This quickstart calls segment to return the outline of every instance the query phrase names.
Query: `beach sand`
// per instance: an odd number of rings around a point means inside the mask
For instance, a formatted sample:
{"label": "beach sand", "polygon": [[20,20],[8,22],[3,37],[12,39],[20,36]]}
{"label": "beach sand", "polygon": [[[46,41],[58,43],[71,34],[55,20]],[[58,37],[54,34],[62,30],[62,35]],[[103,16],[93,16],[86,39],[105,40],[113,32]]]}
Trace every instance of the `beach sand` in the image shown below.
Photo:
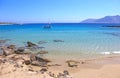
{"label": "beach sand", "polygon": [[[106,55],[108,56],[103,56],[98,58],[86,59],[79,59],[74,61],[78,61],[80,63],[76,64],[79,66],[73,67],[69,67],[67,63],[66,64],[66,60],[61,59],[57,59],[53,60],[54,61],[48,64],[52,66],[50,66],[47,68],[47,72],[46,72],[43,74],[42,74],[38,72],[35,72],[38,71],[42,68],[38,66],[23,65],[23,67],[22,68],[18,68],[14,67],[14,65],[13,64],[5,63],[0,64],[0,78],[54,78],[56,77],[52,77],[47,74],[50,72],[51,72],[55,74],[55,76],[59,74],[60,73],[61,73],[65,70],[69,71],[70,77],[67,77],[65,78],[71,78],[71,77],[74,78],[120,78],[120,55]],[[35,70],[33,71],[28,71],[31,67],[33,69],[31,70]],[[4,58],[2,57],[0,57],[0,58]],[[55,65],[56,64],[58,65]]]}

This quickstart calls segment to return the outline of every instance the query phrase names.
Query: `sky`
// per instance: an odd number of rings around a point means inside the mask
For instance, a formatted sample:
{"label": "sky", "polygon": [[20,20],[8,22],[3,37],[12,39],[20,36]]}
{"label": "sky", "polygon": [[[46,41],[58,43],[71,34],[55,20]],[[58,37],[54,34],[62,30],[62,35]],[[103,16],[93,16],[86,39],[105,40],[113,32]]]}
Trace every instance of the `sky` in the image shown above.
{"label": "sky", "polygon": [[54,22],[79,22],[86,19],[91,18],[99,18],[110,15],[120,15],[120,0],[0,0],[0,21],[11,22],[19,22],[23,23],[27,22],[37,22],[41,23]]}

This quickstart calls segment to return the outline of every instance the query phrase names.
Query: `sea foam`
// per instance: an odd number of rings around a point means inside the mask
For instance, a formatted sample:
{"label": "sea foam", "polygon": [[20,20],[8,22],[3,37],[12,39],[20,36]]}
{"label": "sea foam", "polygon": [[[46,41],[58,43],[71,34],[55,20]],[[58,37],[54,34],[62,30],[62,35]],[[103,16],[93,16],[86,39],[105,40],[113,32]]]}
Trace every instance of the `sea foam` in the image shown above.
{"label": "sea foam", "polygon": [[106,55],[113,54],[120,54],[120,51],[114,51],[112,52],[102,52],[100,53]]}

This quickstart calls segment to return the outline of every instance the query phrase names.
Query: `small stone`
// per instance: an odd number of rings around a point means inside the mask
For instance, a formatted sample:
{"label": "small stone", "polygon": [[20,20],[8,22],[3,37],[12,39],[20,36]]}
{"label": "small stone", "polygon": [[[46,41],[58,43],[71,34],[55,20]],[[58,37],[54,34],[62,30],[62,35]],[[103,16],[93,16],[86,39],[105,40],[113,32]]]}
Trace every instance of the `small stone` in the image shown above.
{"label": "small stone", "polygon": [[66,70],[65,70],[62,72],[66,75],[69,75],[69,72]]}
{"label": "small stone", "polygon": [[32,69],[28,69],[28,71],[30,71],[34,72],[34,70]]}
{"label": "small stone", "polygon": [[68,60],[67,62],[69,67],[77,67],[78,66],[77,63],[79,63],[79,62],[72,60]]}
{"label": "small stone", "polygon": [[33,61],[32,60],[31,65],[36,66],[41,66],[41,64],[37,61]]}
{"label": "small stone", "polygon": [[48,70],[45,68],[43,68],[39,71],[43,71],[46,72]]}
{"label": "small stone", "polygon": [[44,74],[45,71],[46,73],[47,69],[45,68],[43,68],[40,70],[41,74]]}
{"label": "small stone", "polygon": [[83,62],[82,60],[81,64],[85,64],[84,60]]}
{"label": "small stone", "polygon": [[30,60],[26,60],[23,62],[27,65],[30,65],[31,64]]}

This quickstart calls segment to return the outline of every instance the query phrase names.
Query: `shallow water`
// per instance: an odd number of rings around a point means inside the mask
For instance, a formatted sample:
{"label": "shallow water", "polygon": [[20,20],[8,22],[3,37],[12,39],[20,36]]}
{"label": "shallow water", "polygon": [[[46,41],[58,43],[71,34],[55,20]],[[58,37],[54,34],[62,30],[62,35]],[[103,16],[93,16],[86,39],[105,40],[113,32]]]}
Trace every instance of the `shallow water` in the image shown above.
{"label": "shallow water", "polygon": [[[66,23],[57,24],[59,23],[56,24],[51,24],[52,28],[48,29],[44,29],[43,26],[47,25],[45,24],[32,24],[14,25],[1,25],[0,28],[0,40],[4,39],[8,39],[12,40],[7,43],[8,44],[15,44],[18,46],[25,46],[25,42],[30,41],[44,47],[43,50],[47,50],[49,52],[49,56],[54,57],[52,56],[59,57],[69,58],[78,57],[76,58],[86,57],[84,58],[92,57],[103,54],[111,54],[115,53],[119,54],[120,52],[120,28],[111,28],[103,27],[101,26],[116,25],[118,24],[88,24]],[[39,41],[43,41],[48,42],[43,44],[38,44]],[[60,40],[64,42],[55,42],[52,40]]]}

